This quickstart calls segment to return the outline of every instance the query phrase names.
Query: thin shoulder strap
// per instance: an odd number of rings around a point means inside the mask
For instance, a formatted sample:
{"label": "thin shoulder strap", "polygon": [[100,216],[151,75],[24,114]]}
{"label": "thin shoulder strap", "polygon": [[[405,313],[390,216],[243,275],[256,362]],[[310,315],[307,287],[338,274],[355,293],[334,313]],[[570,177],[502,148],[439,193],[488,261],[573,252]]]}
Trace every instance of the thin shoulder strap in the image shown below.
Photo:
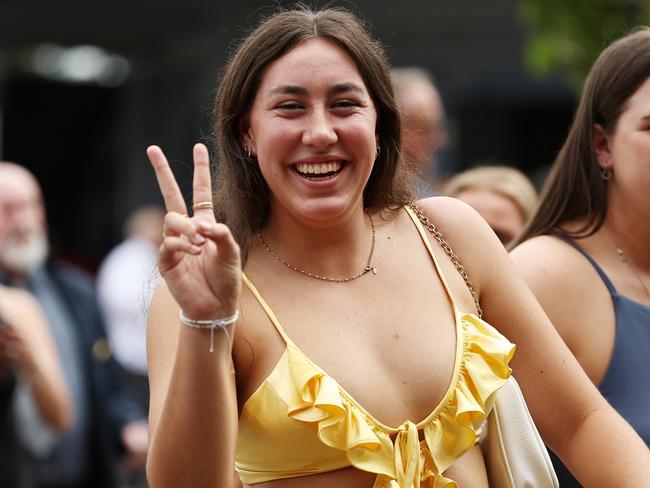
{"label": "thin shoulder strap", "polygon": [[576,250],[585,257],[596,271],[606,286],[608,290],[611,295],[618,295],[616,289],[604,271],[592,257],[580,246],[577,243],[566,236],[561,234],[557,234],[556,237],[568,244]]}
{"label": "thin shoulder strap", "polygon": [[242,273],[242,279],[245,284],[257,300],[286,344],[290,345],[294,345],[293,341],[292,341],[284,331],[279,322],[277,318],[269,305],[264,299],[259,292],[252,282],[243,271]]}
{"label": "thin shoulder strap", "polygon": [[430,232],[448,256],[465,282],[467,287],[471,294],[475,303],[478,318],[482,318],[482,310],[480,306],[478,295],[474,289],[467,273],[448,243],[430,220],[414,202],[410,202],[404,207],[413,221],[421,236],[431,256],[439,276],[454,308],[456,307],[452,294],[447,283],[425,232],[425,228]]}

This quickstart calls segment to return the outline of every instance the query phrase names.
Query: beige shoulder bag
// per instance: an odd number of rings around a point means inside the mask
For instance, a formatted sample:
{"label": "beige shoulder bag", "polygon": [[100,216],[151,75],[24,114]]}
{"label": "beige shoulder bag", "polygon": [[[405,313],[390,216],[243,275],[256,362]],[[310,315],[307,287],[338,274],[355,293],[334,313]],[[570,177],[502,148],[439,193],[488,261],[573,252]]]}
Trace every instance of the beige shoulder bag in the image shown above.
{"label": "beige shoulder bag", "polygon": [[493,407],[484,426],[484,431],[480,444],[485,461],[491,488],[558,488],[559,484],[546,448],[531,417],[520,389],[513,376],[497,391]]}
{"label": "beige shoulder bag", "polygon": [[[513,376],[495,393],[494,403],[482,430],[480,444],[484,458],[491,488],[558,488],[559,484],[546,448],[531,417],[523,396]],[[464,280],[475,302],[478,317],[483,316],[477,295],[464,268],[442,235],[424,213],[413,203],[408,204],[424,226],[440,244]]]}

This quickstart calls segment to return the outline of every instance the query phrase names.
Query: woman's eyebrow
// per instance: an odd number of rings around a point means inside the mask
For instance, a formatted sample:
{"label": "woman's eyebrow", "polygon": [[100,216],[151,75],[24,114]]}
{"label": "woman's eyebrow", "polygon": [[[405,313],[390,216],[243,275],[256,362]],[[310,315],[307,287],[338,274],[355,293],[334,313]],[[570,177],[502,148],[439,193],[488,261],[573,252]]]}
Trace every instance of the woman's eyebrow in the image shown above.
{"label": "woman's eyebrow", "polygon": [[[333,95],[348,92],[355,92],[361,94],[365,94],[366,92],[364,88],[358,84],[353,82],[346,82],[342,83],[337,83],[327,90],[329,95]],[[306,96],[310,93],[306,88],[296,85],[282,85],[272,88],[270,92],[271,95],[286,94]]]}
{"label": "woman's eyebrow", "polygon": [[308,91],[303,87],[295,85],[281,85],[272,89],[270,92],[271,95],[282,94],[304,95],[308,95]]}
{"label": "woman's eyebrow", "polygon": [[327,91],[330,95],[334,94],[338,94],[348,92],[356,92],[360,94],[365,94],[366,92],[364,88],[357,84],[353,82],[345,82],[336,84],[331,88]]}

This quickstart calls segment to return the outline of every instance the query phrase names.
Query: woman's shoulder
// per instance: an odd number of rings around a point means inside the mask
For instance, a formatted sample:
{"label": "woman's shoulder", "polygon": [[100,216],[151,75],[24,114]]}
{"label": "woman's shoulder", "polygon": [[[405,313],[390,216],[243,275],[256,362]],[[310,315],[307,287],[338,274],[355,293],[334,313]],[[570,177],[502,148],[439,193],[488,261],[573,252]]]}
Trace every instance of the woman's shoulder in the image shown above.
{"label": "woman's shoulder", "polygon": [[469,205],[462,201],[454,198],[441,196],[435,196],[420,200],[416,204],[436,227],[458,256],[468,262],[473,259],[477,259],[485,264],[485,259],[497,254],[501,255],[505,254],[505,249],[491,228],[479,213]]}
{"label": "woman's shoulder", "polygon": [[458,212],[471,212],[473,210],[471,206],[456,198],[446,196],[436,195],[417,200],[415,204],[423,210],[427,215],[434,216],[438,216],[450,211],[455,213]]}
{"label": "woman's shoulder", "polygon": [[555,288],[559,282],[569,284],[585,271],[586,260],[581,256],[579,252],[566,242],[556,236],[542,235],[527,240],[515,247],[509,254],[530,286],[539,287],[547,286]]}
{"label": "woman's shoulder", "polygon": [[416,201],[416,204],[435,226],[451,237],[456,236],[462,240],[472,240],[470,233],[474,238],[477,236],[493,234],[490,228],[482,217],[470,206],[464,202],[455,198],[443,196],[433,196]]}
{"label": "woman's shoulder", "polygon": [[556,326],[561,328],[564,320],[571,322],[578,312],[583,316],[591,315],[595,309],[593,300],[603,298],[606,291],[588,260],[568,243],[556,237],[545,235],[532,238],[524,242],[511,251],[510,255],[520,273]]}
{"label": "woman's shoulder", "polygon": [[436,227],[466,270],[479,294],[481,289],[491,286],[498,277],[502,277],[507,267],[512,267],[504,247],[485,220],[469,205],[455,198],[436,196],[417,201],[417,205]]}

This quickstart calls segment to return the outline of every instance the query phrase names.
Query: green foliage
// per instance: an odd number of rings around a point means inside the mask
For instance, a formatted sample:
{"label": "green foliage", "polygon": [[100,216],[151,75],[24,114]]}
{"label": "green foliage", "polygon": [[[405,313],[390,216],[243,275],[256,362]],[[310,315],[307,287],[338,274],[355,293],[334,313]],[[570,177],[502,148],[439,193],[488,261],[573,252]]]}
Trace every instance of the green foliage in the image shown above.
{"label": "green foliage", "polygon": [[543,76],[557,74],[565,78],[576,90],[580,90],[591,66],[600,53],[610,42],[628,33],[633,27],[650,24],[650,0],[521,0],[520,12],[528,31],[524,52],[526,68],[534,75]]}

